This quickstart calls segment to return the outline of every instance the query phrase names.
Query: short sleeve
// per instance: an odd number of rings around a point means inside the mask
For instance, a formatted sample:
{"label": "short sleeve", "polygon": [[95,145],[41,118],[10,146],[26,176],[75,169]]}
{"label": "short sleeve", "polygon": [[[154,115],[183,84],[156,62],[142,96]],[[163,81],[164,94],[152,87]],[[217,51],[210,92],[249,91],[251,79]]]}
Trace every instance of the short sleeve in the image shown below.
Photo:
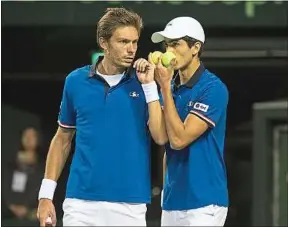
{"label": "short sleeve", "polygon": [[69,81],[68,76],[65,81],[62,97],[62,101],[61,101],[59,114],[58,118],[58,122],[59,126],[66,128],[75,128],[76,122],[76,116],[73,104],[71,93],[71,80],[69,84]]}
{"label": "short sleeve", "polygon": [[224,84],[220,83],[215,83],[217,84],[214,84],[203,92],[198,99],[195,100],[191,106],[190,113],[195,115],[202,119],[202,120],[206,121],[210,128],[211,127],[215,127],[218,121],[224,112],[226,112],[229,96],[227,88]]}

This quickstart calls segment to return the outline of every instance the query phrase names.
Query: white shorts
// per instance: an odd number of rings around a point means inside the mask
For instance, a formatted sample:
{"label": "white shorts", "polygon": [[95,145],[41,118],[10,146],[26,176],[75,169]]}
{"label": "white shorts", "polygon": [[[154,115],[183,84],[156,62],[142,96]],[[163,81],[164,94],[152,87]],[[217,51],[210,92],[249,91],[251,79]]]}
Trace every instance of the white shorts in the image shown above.
{"label": "white shorts", "polygon": [[225,221],[227,216],[228,208],[226,207],[222,207],[214,205],[210,205],[201,208],[182,211],[168,211],[162,210],[161,225],[162,226],[224,226]]}
{"label": "white shorts", "polygon": [[65,198],[63,205],[64,216],[63,217],[63,226],[146,226],[146,213],[147,209],[146,204],[115,203],[98,201],[90,201],[75,199]]}

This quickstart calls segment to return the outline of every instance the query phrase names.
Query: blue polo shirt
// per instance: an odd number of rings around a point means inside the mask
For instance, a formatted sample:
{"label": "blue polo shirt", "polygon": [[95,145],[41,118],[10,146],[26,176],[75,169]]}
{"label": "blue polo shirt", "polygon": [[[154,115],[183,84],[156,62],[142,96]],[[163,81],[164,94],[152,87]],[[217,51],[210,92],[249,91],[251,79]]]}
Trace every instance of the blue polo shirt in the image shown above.
{"label": "blue polo shirt", "polygon": [[172,83],[175,104],[180,117],[183,123],[189,114],[193,114],[205,121],[209,126],[208,130],[196,140],[182,150],[176,150],[172,149],[169,143],[165,145],[166,151],[166,164],[167,166],[164,187],[163,210],[185,210],[199,208],[208,205],[228,206],[228,197],[226,171],[224,160],[224,146],[226,122],[226,112],[228,101],[228,92],[226,87],[222,81],[216,76],[205,68],[202,63],[195,73],[185,85],[178,86]]}
{"label": "blue polo shirt", "polygon": [[75,70],[66,77],[58,122],[61,127],[68,128],[76,128],[76,145],[69,176],[66,192],[66,197],[86,200],[116,202],[139,203],[150,203],[150,136],[147,125],[148,117],[148,109],[140,82],[139,82],[133,69],[128,70],[118,85],[111,87],[108,84],[101,76],[96,74],[95,66],[89,65]]}

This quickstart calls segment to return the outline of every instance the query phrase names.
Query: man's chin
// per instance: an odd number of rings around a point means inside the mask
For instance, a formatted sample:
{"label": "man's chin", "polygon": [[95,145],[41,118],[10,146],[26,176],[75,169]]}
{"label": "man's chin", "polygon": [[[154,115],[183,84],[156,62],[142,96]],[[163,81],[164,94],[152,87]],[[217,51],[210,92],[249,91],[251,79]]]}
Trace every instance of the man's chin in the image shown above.
{"label": "man's chin", "polygon": [[122,66],[127,68],[131,66],[132,65],[132,61],[130,62],[124,62],[123,61]]}
{"label": "man's chin", "polygon": [[180,66],[176,65],[174,66],[174,70],[180,70],[182,68]]}

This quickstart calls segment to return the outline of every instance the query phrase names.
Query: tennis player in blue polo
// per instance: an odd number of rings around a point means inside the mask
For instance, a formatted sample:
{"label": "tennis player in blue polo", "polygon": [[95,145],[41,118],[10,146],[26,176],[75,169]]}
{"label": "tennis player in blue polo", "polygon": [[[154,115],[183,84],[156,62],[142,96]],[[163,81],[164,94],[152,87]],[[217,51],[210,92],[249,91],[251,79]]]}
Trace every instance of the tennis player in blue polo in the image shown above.
{"label": "tennis player in blue polo", "polygon": [[[179,17],[170,21],[163,31],[154,33],[151,38],[154,43],[164,42],[166,50],[175,54],[176,58],[168,68],[163,67],[160,60],[155,71],[155,78],[161,87],[163,107],[166,128],[169,141],[166,145],[164,165],[166,169],[165,174],[161,225],[166,226],[224,226],[228,209],[228,196],[226,170],[224,160],[224,147],[226,123],[226,113],[228,102],[228,91],[225,85],[216,75],[209,71],[199,59],[205,39],[204,29],[198,21],[190,17]],[[178,70],[176,79],[173,79],[174,70]]]}
{"label": "tennis player in blue polo", "polygon": [[76,131],[76,146],[66,190],[66,195],[63,205],[64,214],[63,221],[63,226],[146,226],[146,204],[151,202],[150,155],[150,133],[157,144],[162,144],[166,142],[164,123],[158,115],[162,112],[154,76],[155,66],[143,59],[134,60],[137,49],[137,45],[142,27],[142,18],[137,14],[122,8],[109,8],[97,24],[97,42],[104,52],[104,57],[99,58],[96,64],[82,67],[75,70],[66,77],[58,121],[59,127],[51,143],[47,158],[45,175],[39,193],[38,217],[42,226],[49,224],[56,225],[56,216],[53,202],[53,197],[57,182],[69,153],[73,136]]}

